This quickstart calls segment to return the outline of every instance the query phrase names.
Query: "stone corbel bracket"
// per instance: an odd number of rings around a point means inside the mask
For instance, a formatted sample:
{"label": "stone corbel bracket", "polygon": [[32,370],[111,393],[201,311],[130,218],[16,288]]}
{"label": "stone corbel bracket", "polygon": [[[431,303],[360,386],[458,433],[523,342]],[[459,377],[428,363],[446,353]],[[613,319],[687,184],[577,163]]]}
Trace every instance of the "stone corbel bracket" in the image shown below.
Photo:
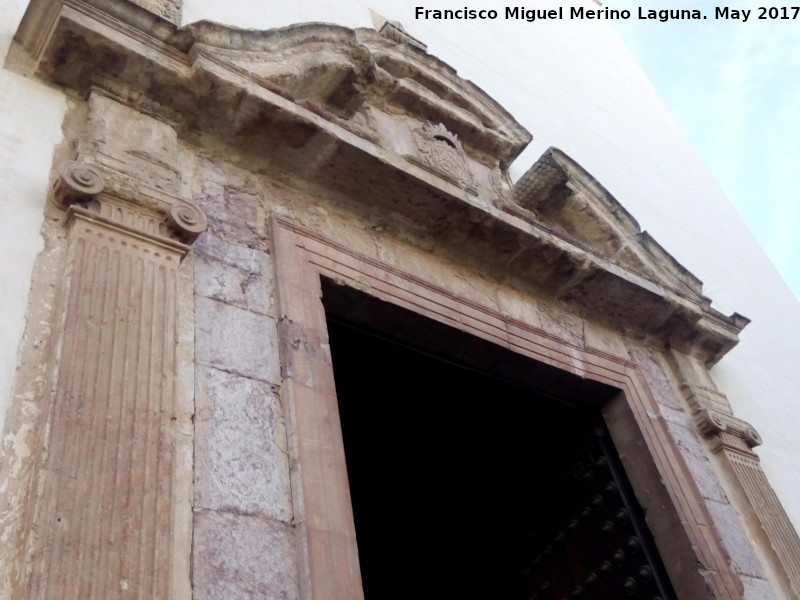
{"label": "stone corbel bracket", "polygon": [[695,424],[700,433],[712,442],[712,450],[716,452],[722,449],[733,450],[745,453],[757,460],[757,456],[750,450],[763,443],[761,436],[752,425],[734,416],[726,396],[721,392],[706,385],[696,383],[692,384],[685,383],[680,387],[694,417]]}

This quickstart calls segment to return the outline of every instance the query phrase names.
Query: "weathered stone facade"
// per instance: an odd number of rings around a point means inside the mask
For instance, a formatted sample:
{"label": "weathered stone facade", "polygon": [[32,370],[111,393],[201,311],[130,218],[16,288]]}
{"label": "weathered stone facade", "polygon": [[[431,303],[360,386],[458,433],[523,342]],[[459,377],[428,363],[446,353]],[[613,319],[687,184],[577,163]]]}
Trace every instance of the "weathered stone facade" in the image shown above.
{"label": "weathered stone facade", "polygon": [[[19,32],[14,65],[69,90],[72,105],[53,171],[53,190],[43,231],[48,247],[39,259],[30,301],[29,322],[2,464],[2,598],[213,598],[358,599],[363,595],[323,296],[322,279],[395,305],[568,375],[615,388],[601,411],[679,598],[796,598],[800,584],[800,544],[750,449],[762,442],[753,428],[735,417],[707,371],[735,344],[747,318],[713,311],[698,281],[647,235],[603,187],[565,154],[552,148],[511,188],[506,169],[531,138],[502,107],[418,45],[368,30],[309,24],[268,32],[239,31],[208,23],[176,29],[175,6],[73,0],[32,3]],[[513,373],[505,375],[556,394],[569,394],[566,386]],[[445,348],[447,356],[490,370],[469,348]]]}

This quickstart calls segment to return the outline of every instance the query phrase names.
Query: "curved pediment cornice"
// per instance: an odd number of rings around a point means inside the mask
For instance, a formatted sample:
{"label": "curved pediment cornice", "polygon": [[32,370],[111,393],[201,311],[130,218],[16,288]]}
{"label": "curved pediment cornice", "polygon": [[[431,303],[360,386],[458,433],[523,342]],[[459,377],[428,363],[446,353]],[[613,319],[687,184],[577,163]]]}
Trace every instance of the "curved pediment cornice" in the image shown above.
{"label": "curved pediment cornice", "polygon": [[325,23],[309,23],[262,31],[241,29],[203,21],[189,25],[175,35],[180,45],[187,48],[190,55],[202,52],[233,65],[257,80],[268,80],[284,89],[292,98],[309,101],[345,120],[368,108],[404,113],[422,123],[440,123],[458,135],[468,152],[494,158],[505,169],[530,141],[530,134],[500,105],[474,84],[460,77],[453,68],[414,44],[399,43],[371,29],[353,29]]}
{"label": "curved pediment cornice", "polygon": [[[153,97],[153,86],[170,84],[162,80],[172,71],[173,86],[209,85],[203,76],[203,61],[210,61],[245,78],[251,86],[261,87],[308,106],[319,115],[373,140],[381,137],[369,131],[375,111],[404,116],[420,125],[439,123],[458,137],[467,154],[490,167],[505,170],[531,140],[530,134],[500,105],[477,86],[459,76],[455,69],[428,53],[417,44],[400,42],[371,29],[355,29],[324,23],[309,23],[268,30],[249,30],[203,21],[178,28],[136,5],[105,0],[69,0],[58,2],[32,1],[15,38],[33,58],[32,70],[73,88],[107,87],[109,76],[127,89]],[[188,103],[180,108],[190,129],[204,129],[203,119],[192,116],[192,107],[203,103]]]}

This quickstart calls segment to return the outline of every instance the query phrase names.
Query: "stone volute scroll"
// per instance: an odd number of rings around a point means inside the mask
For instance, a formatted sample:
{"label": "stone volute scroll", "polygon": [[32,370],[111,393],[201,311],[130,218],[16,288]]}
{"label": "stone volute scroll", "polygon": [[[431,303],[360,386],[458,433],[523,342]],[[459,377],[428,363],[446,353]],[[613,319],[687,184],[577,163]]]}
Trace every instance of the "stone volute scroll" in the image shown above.
{"label": "stone volute scroll", "polygon": [[[84,211],[95,218],[138,235],[152,236],[156,240],[167,244],[190,245],[207,227],[208,221],[203,211],[189,200],[181,189],[179,167],[177,161],[177,134],[170,126],[127,107],[102,94],[92,93],[89,100],[89,112],[84,131],[78,142],[78,160],[69,161],[62,166],[54,186],[53,199],[56,205],[72,214]],[[117,131],[122,132],[125,140],[118,139]],[[184,255],[189,246],[181,250]]]}
{"label": "stone volute scroll", "polygon": [[207,227],[208,223],[206,215],[200,208],[193,204],[188,202],[172,204],[167,215],[167,222],[171,229],[186,243],[191,244]]}
{"label": "stone volute scroll", "polygon": [[65,208],[70,204],[89,201],[93,199],[104,190],[105,183],[101,175],[90,166],[80,162],[72,161],[63,166],[56,181],[53,196],[54,201],[60,206]]}
{"label": "stone volute scroll", "polygon": [[702,408],[696,414],[695,419],[698,428],[705,437],[715,439],[720,445],[727,445],[743,451],[749,450],[764,443],[761,436],[752,425],[729,414],[709,408]]}

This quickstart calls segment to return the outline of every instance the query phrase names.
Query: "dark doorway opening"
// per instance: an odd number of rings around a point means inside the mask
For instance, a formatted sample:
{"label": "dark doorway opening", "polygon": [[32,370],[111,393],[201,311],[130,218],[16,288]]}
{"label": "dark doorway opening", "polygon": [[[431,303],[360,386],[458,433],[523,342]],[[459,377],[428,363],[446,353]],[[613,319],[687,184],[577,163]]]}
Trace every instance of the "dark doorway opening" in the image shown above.
{"label": "dark doorway opening", "polygon": [[672,592],[602,421],[599,406],[617,390],[595,382],[586,381],[369,296],[325,281],[323,289],[364,589],[366,600],[445,598],[515,600],[575,598],[673,598]]}

